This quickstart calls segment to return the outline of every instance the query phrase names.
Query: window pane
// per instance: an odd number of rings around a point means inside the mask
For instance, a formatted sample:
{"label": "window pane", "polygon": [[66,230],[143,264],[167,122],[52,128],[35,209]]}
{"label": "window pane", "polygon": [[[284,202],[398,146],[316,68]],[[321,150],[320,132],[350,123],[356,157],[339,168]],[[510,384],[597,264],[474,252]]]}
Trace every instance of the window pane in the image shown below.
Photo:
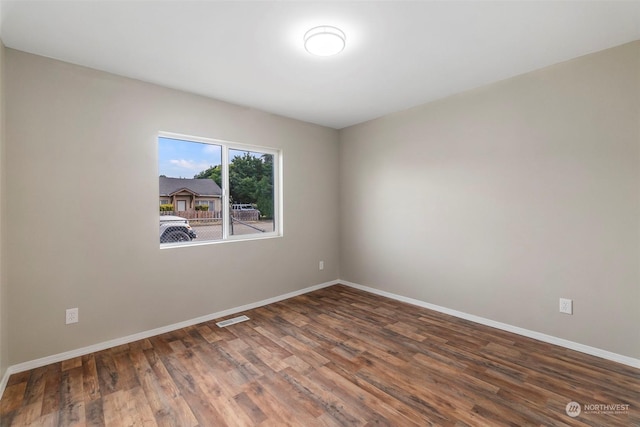
{"label": "window pane", "polygon": [[222,147],[219,145],[159,137],[158,141],[159,163],[159,197],[161,202],[160,223],[160,244],[166,244],[180,242],[197,242],[219,240],[223,237],[222,204]]}
{"label": "window pane", "polygon": [[279,175],[280,156],[279,152],[268,148],[255,150],[249,146],[195,137],[177,137],[166,134],[158,138],[159,162],[160,245],[187,244],[195,239],[196,243],[229,239],[240,239],[244,236],[251,237],[273,237],[279,230],[279,183],[275,181]]}
{"label": "window pane", "polygon": [[274,155],[266,153],[229,149],[229,184],[231,215],[229,226],[229,235],[242,235],[261,234],[267,232],[275,231],[274,190]]}

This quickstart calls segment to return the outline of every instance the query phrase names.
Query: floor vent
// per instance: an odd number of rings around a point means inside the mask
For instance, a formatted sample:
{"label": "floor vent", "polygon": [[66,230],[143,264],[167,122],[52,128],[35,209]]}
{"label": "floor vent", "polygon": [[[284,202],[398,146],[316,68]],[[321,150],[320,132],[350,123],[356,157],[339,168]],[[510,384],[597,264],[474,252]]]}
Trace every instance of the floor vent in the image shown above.
{"label": "floor vent", "polygon": [[249,320],[251,320],[246,315],[242,315],[237,317],[236,317],[222,321],[216,323],[217,326],[221,328]]}

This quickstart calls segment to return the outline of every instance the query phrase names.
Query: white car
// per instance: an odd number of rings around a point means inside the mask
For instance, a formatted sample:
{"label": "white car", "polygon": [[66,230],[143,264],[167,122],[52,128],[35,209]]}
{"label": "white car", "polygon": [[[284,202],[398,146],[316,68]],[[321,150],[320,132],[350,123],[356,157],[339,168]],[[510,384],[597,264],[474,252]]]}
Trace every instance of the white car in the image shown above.
{"label": "white car", "polygon": [[160,216],[159,221],[159,229],[160,243],[185,242],[195,239],[197,236],[195,232],[189,224],[189,221],[185,218],[177,216]]}
{"label": "white car", "polygon": [[232,204],[232,210],[241,210],[245,211],[246,210],[256,210],[256,208],[251,204]]}

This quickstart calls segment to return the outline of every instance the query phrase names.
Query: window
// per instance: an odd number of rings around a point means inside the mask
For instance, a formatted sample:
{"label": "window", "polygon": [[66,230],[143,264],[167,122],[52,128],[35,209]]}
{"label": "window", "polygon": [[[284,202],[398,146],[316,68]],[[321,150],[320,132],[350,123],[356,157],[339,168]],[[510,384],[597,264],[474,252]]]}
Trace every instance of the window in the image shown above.
{"label": "window", "polygon": [[213,200],[199,200],[197,201],[196,202],[196,210],[206,211],[210,211],[212,212],[216,210],[216,202]]}
{"label": "window", "polygon": [[163,133],[158,138],[160,221],[160,247],[279,236],[280,232],[280,155],[278,150],[194,137]]}

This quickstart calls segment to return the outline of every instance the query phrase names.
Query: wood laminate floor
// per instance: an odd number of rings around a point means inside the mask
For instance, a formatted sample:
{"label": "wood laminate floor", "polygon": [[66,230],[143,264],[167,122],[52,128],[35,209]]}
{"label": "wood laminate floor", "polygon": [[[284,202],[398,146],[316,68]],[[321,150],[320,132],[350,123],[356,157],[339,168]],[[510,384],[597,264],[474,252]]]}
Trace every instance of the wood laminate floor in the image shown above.
{"label": "wood laminate floor", "polygon": [[[0,407],[0,425],[94,426],[368,426],[379,425],[402,426],[502,426],[555,425],[640,426],[640,370],[339,285],[245,312],[252,320],[221,329],[213,321],[10,376]],[[566,405],[573,400],[581,405],[582,412],[575,418],[567,416]],[[618,414],[606,412],[613,409],[587,405],[617,405]]]}

